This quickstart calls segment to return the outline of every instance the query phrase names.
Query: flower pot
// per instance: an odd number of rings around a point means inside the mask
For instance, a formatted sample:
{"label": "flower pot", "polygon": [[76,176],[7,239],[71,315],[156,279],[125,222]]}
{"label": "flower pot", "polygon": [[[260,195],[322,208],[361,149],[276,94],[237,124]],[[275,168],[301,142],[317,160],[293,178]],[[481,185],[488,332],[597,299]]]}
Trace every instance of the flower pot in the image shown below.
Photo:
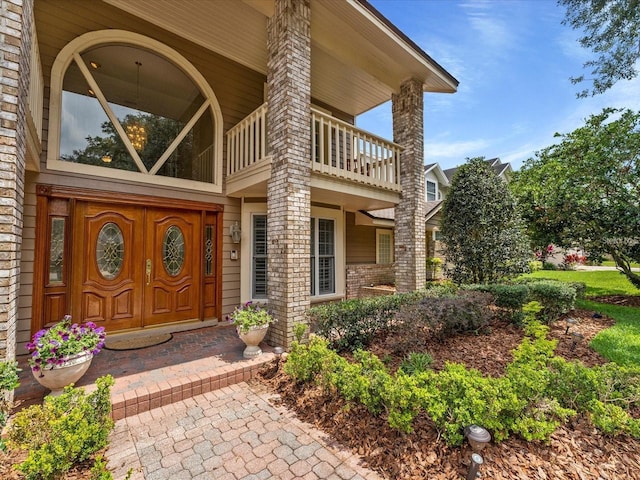
{"label": "flower pot", "polygon": [[259,345],[266,335],[269,325],[250,327],[246,333],[244,333],[238,328],[236,329],[241,340],[245,343],[246,347],[243,353],[243,358],[254,358],[262,354],[262,351]]}
{"label": "flower pot", "polygon": [[72,357],[60,365],[54,365],[49,368],[43,368],[38,371],[32,371],[33,375],[40,384],[46,388],[51,389],[51,396],[57,396],[62,393],[65,386],[75,383],[84,375],[90,366],[93,355],[89,352],[85,352]]}

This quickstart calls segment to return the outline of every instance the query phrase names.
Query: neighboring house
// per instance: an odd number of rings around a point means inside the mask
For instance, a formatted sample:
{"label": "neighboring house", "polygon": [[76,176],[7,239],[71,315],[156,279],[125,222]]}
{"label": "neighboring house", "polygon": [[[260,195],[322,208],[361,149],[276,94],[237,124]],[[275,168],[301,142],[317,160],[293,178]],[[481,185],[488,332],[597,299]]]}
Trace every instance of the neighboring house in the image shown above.
{"label": "neighboring house", "polygon": [[[495,158],[485,160],[493,169],[498,177],[508,183],[510,181],[513,171],[510,163],[504,163],[497,157]],[[454,167],[443,171],[446,176],[449,183],[452,181],[453,177],[457,171],[459,167]]]}
{"label": "neighboring house", "polygon": [[[266,300],[278,321],[270,330],[269,343],[290,346],[294,322],[303,321],[311,303],[345,298],[351,276],[368,272],[361,264],[390,264],[398,291],[418,289],[425,283],[423,140],[423,92],[455,93],[458,81],[364,0],[236,0],[232,1],[108,0],[4,0],[0,12],[2,106],[0,112],[1,228],[3,252],[0,262],[0,357],[13,359],[34,332],[70,313],[76,321],[94,321],[109,331],[178,330],[217,324],[242,301]],[[381,138],[354,127],[357,115],[392,100],[394,140]],[[395,207],[395,221],[372,219],[359,212]]]}
{"label": "neighboring house", "polygon": [[[426,258],[439,258],[444,261],[443,245],[440,240],[441,210],[443,202],[448,194],[454,175],[459,167],[443,170],[438,163],[433,163],[424,166],[425,187],[425,226]],[[361,212],[360,217],[356,216],[360,225],[374,226],[378,229],[386,227],[392,229],[394,225],[395,214],[392,208]],[[510,163],[502,163],[499,158],[493,158],[485,161],[491,166],[498,176],[506,182],[509,182],[513,171]],[[379,274],[385,279],[382,283],[392,283],[387,277],[383,276],[384,270],[378,269]],[[441,272],[436,278],[441,276]]]}

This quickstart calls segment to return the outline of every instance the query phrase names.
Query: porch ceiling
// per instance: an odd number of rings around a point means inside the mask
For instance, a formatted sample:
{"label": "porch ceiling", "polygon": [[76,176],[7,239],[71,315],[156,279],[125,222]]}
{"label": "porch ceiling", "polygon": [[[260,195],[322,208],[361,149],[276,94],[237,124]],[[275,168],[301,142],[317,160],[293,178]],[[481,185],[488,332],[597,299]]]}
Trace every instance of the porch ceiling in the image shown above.
{"label": "porch ceiling", "polygon": [[[389,100],[402,81],[413,76],[423,81],[425,91],[454,93],[458,82],[432,60],[427,57],[391,26],[357,0],[311,0],[312,6],[311,32],[312,36],[312,96],[322,102],[337,106],[348,114],[357,115]],[[114,6],[157,25],[180,36],[263,74],[267,72],[266,26],[268,17],[273,9],[273,0],[215,1],[135,0],[102,0]]]}

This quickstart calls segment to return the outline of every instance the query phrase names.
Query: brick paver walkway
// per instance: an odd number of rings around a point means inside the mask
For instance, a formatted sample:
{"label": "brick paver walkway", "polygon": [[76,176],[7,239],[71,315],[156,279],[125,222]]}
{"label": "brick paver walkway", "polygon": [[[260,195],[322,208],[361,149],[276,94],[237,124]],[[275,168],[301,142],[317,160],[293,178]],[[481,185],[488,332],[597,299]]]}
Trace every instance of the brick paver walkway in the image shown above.
{"label": "brick paver walkway", "polygon": [[360,466],[358,457],[331,441],[327,435],[300,421],[287,408],[272,405],[269,400],[277,397],[258,384],[248,384],[243,382],[123,419],[118,421],[111,437],[111,445],[106,455],[116,480],[123,480],[129,467],[135,470],[131,480],[175,480],[208,479],[225,480],[248,479],[380,479],[377,474]]}

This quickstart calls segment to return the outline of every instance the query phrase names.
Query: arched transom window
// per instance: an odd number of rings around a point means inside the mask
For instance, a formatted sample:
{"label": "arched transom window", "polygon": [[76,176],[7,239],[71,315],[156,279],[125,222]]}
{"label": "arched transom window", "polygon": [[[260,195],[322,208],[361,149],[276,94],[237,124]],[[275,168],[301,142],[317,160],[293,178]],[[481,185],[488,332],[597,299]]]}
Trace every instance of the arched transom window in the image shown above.
{"label": "arched transom window", "polygon": [[52,131],[55,144],[48,159],[49,168],[169,185],[205,190],[220,191],[221,136],[222,121],[218,103],[208,84],[191,64],[170,48],[153,40],[133,33],[112,30],[105,32],[92,32],[76,39],[60,52],[52,70]]}

